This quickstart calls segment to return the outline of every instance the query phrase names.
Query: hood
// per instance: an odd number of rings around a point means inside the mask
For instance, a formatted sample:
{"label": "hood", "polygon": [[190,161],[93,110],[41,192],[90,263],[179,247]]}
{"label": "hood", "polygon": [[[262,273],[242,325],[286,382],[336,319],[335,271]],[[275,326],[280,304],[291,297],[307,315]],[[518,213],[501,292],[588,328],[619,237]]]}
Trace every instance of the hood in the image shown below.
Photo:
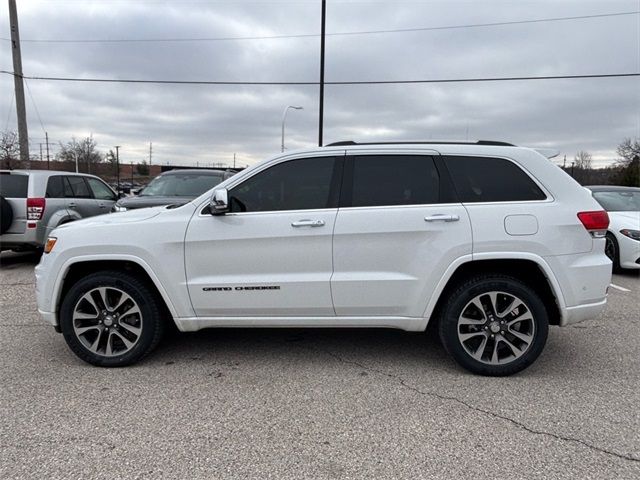
{"label": "hood", "polygon": [[135,209],[159,206],[174,205],[182,205],[187,203],[193,199],[193,197],[169,196],[146,196],[142,195],[142,196],[127,197],[119,199],[116,203],[117,206],[124,207],[128,209]]}
{"label": "hood", "polygon": [[80,220],[67,223],[56,228],[56,230],[83,228],[94,226],[101,226],[113,224],[133,223],[138,222],[152,218],[158,215],[165,210],[165,206],[145,209],[128,211],[115,214],[113,213],[95,216]]}
{"label": "hood", "polygon": [[611,211],[606,213],[608,213],[611,223],[617,225],[621,228],[640,229],[640,212],[636,211],[625,211],[617,212]]}

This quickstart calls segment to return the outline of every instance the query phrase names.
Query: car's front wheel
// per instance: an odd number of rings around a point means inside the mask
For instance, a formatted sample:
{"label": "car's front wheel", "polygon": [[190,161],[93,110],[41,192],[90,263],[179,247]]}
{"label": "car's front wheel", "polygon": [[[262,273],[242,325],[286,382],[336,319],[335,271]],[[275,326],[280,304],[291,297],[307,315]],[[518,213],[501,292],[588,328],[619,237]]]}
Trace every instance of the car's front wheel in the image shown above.
{"label": "car's front wheel", "polygon": [[497,275],[480,275],[470,279],[459,286],[448,298],[445,304],[439,327],[440,338],[445,348],[460,365],[473,373],[492,376],[503,376],[513,374],[526,368],[533,363],[543,350],[548,335],[548,315],[541,297],[531,288],[513,277]]}
{"label": "car's front wheel", "polygon": [[136,277],[127,273],[112,271],[91,274],[77,282],[66,295],[60,308],[60,326],[66,342],[72,351],[81,359],[91,364],[106,367],[114,367],[130,365],[140,360],[154,349],[161,339],[165,326],[160,303],[155,293],[146,284]]}

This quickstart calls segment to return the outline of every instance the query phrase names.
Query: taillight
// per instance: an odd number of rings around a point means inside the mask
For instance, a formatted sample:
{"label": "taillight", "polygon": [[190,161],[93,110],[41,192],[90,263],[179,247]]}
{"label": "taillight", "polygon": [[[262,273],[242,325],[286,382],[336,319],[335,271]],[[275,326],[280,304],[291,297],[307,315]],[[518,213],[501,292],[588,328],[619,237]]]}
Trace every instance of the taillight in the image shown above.
{"label": "taillight", "polygon": [[41,220],[44,214],[46,202],[45,198],[27,198],[27,220]]}
{"label": "taillight", "polygon": [[599,238],[606,236],[606,231],[609,225],[609,218],[607,212],[603,210],[599,211],[595,211],[579,212],[577,215],[584,227],[590,232],[592,236]]}

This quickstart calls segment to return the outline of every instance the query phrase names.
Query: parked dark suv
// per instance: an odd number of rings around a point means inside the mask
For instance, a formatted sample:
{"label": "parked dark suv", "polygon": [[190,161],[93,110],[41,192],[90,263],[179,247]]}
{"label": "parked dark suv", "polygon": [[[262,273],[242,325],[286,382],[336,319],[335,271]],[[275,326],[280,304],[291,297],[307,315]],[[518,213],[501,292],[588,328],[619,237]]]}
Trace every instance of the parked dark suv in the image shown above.
{"label": "parked dark suv", "polygon": [[160,175],[150,182],[137,196],[122,198],[114,205],[112,211],[119,212],[140,208],[168,205],[183,205],[235,174],[236,170],[189,170],[181,169],[168,171]]}

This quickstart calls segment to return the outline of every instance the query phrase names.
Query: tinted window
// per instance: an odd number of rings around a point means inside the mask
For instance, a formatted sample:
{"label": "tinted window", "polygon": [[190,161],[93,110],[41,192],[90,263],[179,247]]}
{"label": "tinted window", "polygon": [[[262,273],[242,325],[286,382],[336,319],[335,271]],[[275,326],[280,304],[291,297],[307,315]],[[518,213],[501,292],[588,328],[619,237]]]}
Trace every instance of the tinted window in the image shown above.
{"label": "tinted window", "polygon": [[64,184],[63,179],[64,181],[64,176],[53,176],[48,179],[46,193],[46,198],[65,198]]}
{"label": "tinted window", "polygon": [[68,186],[65,190],[65,195],[76,198],[92,198],[92,195],[83,177],[77,176],[68,176],[67,178]]}
{"label": "tinted window", "polygon": [[504,159],[479,157],[459,157],[454,156],[446,158],[446,164],[461,202],[494,202],[544,200],[546,196],[527,174],[513,162]]}
{"label": "tinted window", "polygon": [[593,192],[593,196],[605,210],[614,212],[617,211],[640,211],[640,191],[622,190],[618,190],[614,191],[599,191]]}
{"label": "tinted window", "polygon": [[222,174],[218,175],[209,175],[193,173],[188,173],[184,174],[166,174],[155,178],[144,190],[140,192],[140,196],[177,196],[196,197],[209,190],[222,181]]}
{"label": "tinted window", "polygon": [[115,196],[111,189],[105,185],[102,181],[92,178],[87,178],[92,191],[95,198],[103,200],[115,200]]}
{"label": "tinted window", "polygon": [[336,196],[331,187],[334,168],[336,162],[333,157],[294,160],[279,164],[255,175],[230,191],[230,206],[232,212],[245,212],[295,210],[328,208],[336,206]]}
{"label": "tinted window", "polygon": [[27,198],[28,188],[28,175],[2,173],[0,176],[0,195],[6,198]]}
{"label": "tinted window", "polygon": [[439,199],[439,176],[432,158],[427,156],[386,155],[384,156],[358,156],[353,158],[353,171],[352,206],[416,205],[438,203]]}

